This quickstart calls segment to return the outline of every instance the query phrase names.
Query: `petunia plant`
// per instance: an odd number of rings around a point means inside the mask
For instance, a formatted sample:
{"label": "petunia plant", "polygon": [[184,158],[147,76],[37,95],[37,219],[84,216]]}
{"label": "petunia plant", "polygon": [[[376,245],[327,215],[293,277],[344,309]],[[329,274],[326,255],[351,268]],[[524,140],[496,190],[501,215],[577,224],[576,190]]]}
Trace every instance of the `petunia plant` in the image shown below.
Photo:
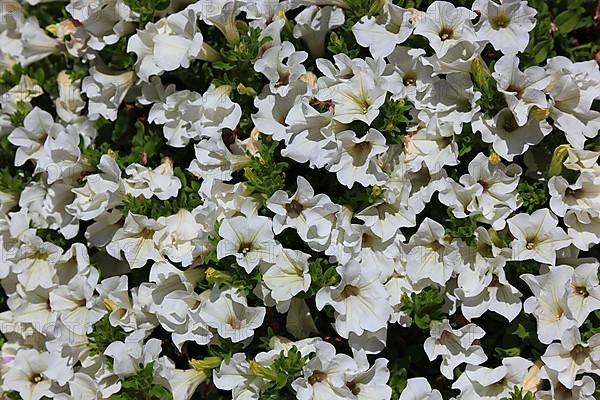
{"label": "petunia plant", "polygon": [[600,46],[600,7],[595,0],[190,0],[69,0],[65,1],[5,0],[0,8],[0,399],[345,400],[535,400],[600,398]]}

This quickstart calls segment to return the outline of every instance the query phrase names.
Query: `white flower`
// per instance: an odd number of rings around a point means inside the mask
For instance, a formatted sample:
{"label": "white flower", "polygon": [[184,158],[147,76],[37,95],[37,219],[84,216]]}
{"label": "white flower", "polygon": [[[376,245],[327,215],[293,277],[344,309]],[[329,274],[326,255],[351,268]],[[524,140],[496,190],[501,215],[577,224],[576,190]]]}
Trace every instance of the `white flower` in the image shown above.
{"label": "white flower", "polygon": [[144,343],[145,333],[142,329],[132,333],[123,341],[115,341],[109,344],[104,353],[105,355],[113,358],[113,372],[121,377],[132,375],[139,369],[140,364],[145,365],[157,359],[161,350],[161,341],[155,338],[151,338]]}
{"label": "white flower", "polygon": [[50,355],[47,351],[41,353],[34,349],[21,349],[16,352],[15,359],[11,362],[10,367],[3,378],[3,388],[7,391],[15,391],[19,393],[22,398],[30,400],[38,400],[47,396],[51,398],[55,395],[51,389],[52,383],[45,374],[49,367],[50,359]]}
{"label": "white flower", "polygon": [[379,114],[379,109],[385,101],[386,94],[386,90],[380,87],[375,80],[372,72],[364,71],[359,71],[348,80],[328,87],[324,87],[319,90],[317,94],[317,98],[322,101],[332,101],[334,105],[334,113],[333,118],[343,124],[347,124],[353,121],[361,121],[370,125]]}
{"label": "white flower", "polygon": [[432,389],[428,381],[424,378],[409,378],[407,382],[405,389],[401,393],[399,400],[442,400],[441,393],[436,389]]}
{"label": "white flower", "polygon": [[85,77],[82,82],[82,91],[88,96],[88,113],[89,117],[95,117],[100,116],[112,120],[116,120],[117,116],[117,111],[134,82],[135,76],[135,71],[128,71],[120,72],[110,70],[103,66],[97,65],[90,68],[90,76]]}
{"label": "white flower", "polygon": [[442,57],[454,46],[462,41],[473,41],[475,38],[475,33],[471,20],[477,17],[475,13],[463,7],[456,7],[450,3],[445,1],[434,1],[428,8],[426,12],[425,18],[417,22],[414,33],[426,37],[434,50],[438,57]]}
{"label": "white flower", "polygon": [[477,0],[472,4],[472,9],[480,13],[480,18],[476,26],[477,39],[487,40],[493,45],[495,49],[505,54],[512,54],[524,51],[529,42],[529,37],[528,33],[533,29],[536,23],[535,17],[537,13],[536,10],[528,6],[526,1],[510,0],[500,0],[501,5],[491,0]]}
{"label": "white flower", "polygon": [[414,102],[420,94],[430,89],[434,80],[432,67],[423,64],[423,56],[426,50],[420,49],[414,49],[402,46],[396,46],[393,52],[387,56],[390,63],[386,68],[386,72],[383,78],[385,87],[393,95],[392,99],[396,100],[402,98],[407,98]]}
{"label": "white flower", "polygon": [[44,144],[48,136],[55,137],[65,130],[63,126],[54,122],[51,114],[35,106],[27,115],[24,120],[24,125],[13,130],[7,138],[13,145],[17,146],[14,163],[15,166],[22,166],[28,160],[32,160],[36,161],[42,156],[44,149]]}
{"label": "white flower", "polygon": [[137,55],[136,68],[137,75],[144,81],[148,82],[151,75],[160,75],[164,71],[172,71],[178,68],[189,68],[191,60],[198,59],[213,61],[218,59],[218,53],[203,40],[202,33],[198,30],[195,13],[188,8],[182,11],[161,19],[155,23],[148,23],[144,30],[140,30],[128,39],[127,52],[133,52]]}
{"label": "white flower", "polygon": [[455,330],[451,326],[448,320],[444,320],[439,323],[433,324],[430,330],[430,337],[425,340],[424,349],[430,361],[435,360],[438,356],[442,356],[442,362],[440,366],[440,370],[445,377],[449,379],[453,378],[454,369],[459,365],[463,363],[470,365],[480,365],[488,359],[481,346],[473,343],[474,341],[482,338],[485,334],[484,330],[474,324],[469,324]]}
{"label": "white flower", "polygon": [[97,306],[93,293],[98,282],[99,274],[96,269],[92,269],[88,277],[82,276],[76,276],[66,285],[59,286],[49,293],[49,302],[51,310],[59,315],[61,320],[69,330],[73,330],[79,333],[90,333],[85,330],[91,331],[92,325],[102,318],[105,314],[105,310]]}
{"label": "white flower", "polygon": [[346,385],[356,397],[359,400],[368,400],[373,399],[390,400],[392,395],[392,390],[387,384],[391,373],[387,367],[388,360],[384,358],[377,358],[370,368],[365,352],[359,351],[354,351],[354,357],[360,369],[356,372],[351,372],[347,378],[349,382]]}
{"label": "white flower", "polygon": [[473,185],[481,188],[481,192],[474,198],[472,203],[467,207],[470,212],[481,212],[481,220],[491,224],[494,229],[498,230],[504,228],[505,224],[505,219],[511,212],[516,210],[520,206],[520,202],[517,198],[517,189],[522,171],[521,167],[516,164],[511,164],[506,166],[501,163],[493,163],[482,153],[478,153],[469,164],[468,169],[469,173],[460,177],[460,183],[468,187]]}
{"label": "white flower", "polygon": [[544,137],[552,131],[552,126],[546,121],[538,121],[532,117],[526,120],[522,126],[518,124],[513,113],[508,108],[504,108],[491,119],[485,119],[481,116],[472,122],[473,129],[481,133],[482,140],[487,143],[491,143],[495,152],[506,160],[512,161],[515,156],[523,154],[533,145],[540,143]]}
{"label": "white flower", "polygon": [[137,164],[131,164],[124,170],[130,177],[123,180],[125,191],[135,197],[142,196],[149,200],[153,195],[162,200],[166,200],[173,197],[177,197],[181,184],[180,179],[174,175],[173,166],[173,162],[170,158],[165,158],[160,166],[153,169]]}
{"label": "white flower", "polygon": [[570,245],[571,241],[569,237],[562,229],[558,227],[558,219],[546,208],[536,210],[530,215],[522,213],[514,216],[507,220],[507,223],[511,233],[515,238],[512,243],[512,258],[515,260],[524,260],[531,259],[554,266],[556,258],[556,251],[566,247]]}
{"label": "white flower", "polygon": [[386,57],[391,54],[397,44],[403,43],[411,35],[413,28],[411,19],[413,15],[411,12],[390,2],[386,1],[383,6],[379,14],[375,17],[364,16],[351,28],[358,44],[364,47],[368,47],[374,58],[381,58]]}
{"label": "white flower", "polygon": [[376,156],[384,153],[387,149],[385,137],[378,131],[372,128],[362,137],[357,137],[356,133],[352,131],[343,131],[335,136],[339,144],[339,155],[333,160],[328,162],[327,169],[332,172],[335,172],[339,182],[350,188],[356,183],[360,183],[364,187],[382,183],[386,176],[381,169],[377,162]]}
{"label": "white flower", "polygon": [[194,243],[195,239],[207,239],[202,225],[196,222],[195,216],[190,212],[184,209],[180,209],[176,214],[166,217],[161,217],[156,221],[166,226],[161,231],[157,232],[157,241],[160,245],[160,250],[164,254],[173,262],[180,262],[184,266],[190,266],[202,248],[199,243]]}
{"label": "white flower", "polygon": [[272,93],[286,96],[290,90],[294,89],[299,79],[306,71],[305,67],[302,63],[307,59],[308,55],[305,51],[296,51],[293,44],[290,42],[286,41],[278,45],[273,46],[266,50],[262,56],[254,63],[254,69],[266,76],[269,81],[269,87]]}
{"label": "white flower", "polygon": [[320,310],[326,305],[331,305],[336,311],[335,329],[343,338],[347,338],[351,332],[361,336],[365,331],[375,332],[386,326],[391,313],[391,308],[388,301],[389,295],[379,279],[379,271],[371,266],[364,266],[353,260],[343,266],[339,266],[335,269],[342,278],[338,286],[321,288],[316,295],[316,306]]}
{"label": "white flower", "polygon": [[47,34],[45,30],[40,27],[38,21],[35,17],[31,17],[26,20],[24,24],[20,29],[22,48],[21,52],[16,55],[23,66],[27,66],[60,51],[60,42]]}
{"label": "white flower", "polygon": [[598,262],[594,260],[594,262],[583,262],[574,269],[571,284],[568,290],[569,294],[567,301],[568,306],[579,326],[581,326],[593,311],[600,309],[600,286],[598,276],[598,270],[599,266]]}
{"label": "white flower", "polygon": [[302,291],[306,292],[310,288],[311,277],[308,271],[308,260],[311,256],[298,250],[283,249],[281,253],[277,254],[273,265],[260,269],[264,271],[262,275],[265,285],[271,289],[271,297],[277,302],[289,300]]}
{"label": "white flower", "polygon": [[222,361],[219,370],[213,370],[213,380],[216,387],[222,390],[232,391],[232,399],[258,399],[259,393],[266,383],[264,379],[255,375],[252,371],[244,353],[235,353],[228,361]]}
{"label": "white flower", "polygon": [[568,306],[568,298],[569,294],[565,289],[569,287],[570,281],[572,277],[572,268],[567,266],[559,266],[551,268],[549,272],[538,276],[534,276],[530,274],[521,275],[521,278],[527,283],[534,296],[529,298],[524,302],[524,311],[534,315],[537,320],[537,331],[539,339],[542,343],[548,344],[557,339],[560,339],[563,333],[571,327],[576,326],[576,322]]}
{"label": "white flower", "polygon": [[335,221],[334,214],[339,210],[339,206],[331,202],[328,196],[324,194],[319,194],[315,195],[312,187],[306,179],[299,175],[297,179],[297,190],[291,197],[285,192],[281,190],[276,191],[267,202],[267,208],[276,214],[273,218],[273,230],[276,234],[280,234],[286,228],[291,227],[295,229],[303,240],[309,243],[314,241],[323,244],[328,240],[331,233],[332,227]]}
{"label": "white flower", "polygon": [[131,268],[142,268],[148,260],[159,261],[164,260],[158,249],[154,238],[156,232],[164,228],[165,226],[145,216],[129,213],[126,218],[122,228],[118,229],[114,235],[110,244],[107,248],[108,253],[120,260],[122,251]]}
{"label": "white flower", "polygon": [[452,386],[453,389],[458,389],[461,393],[457,396],[457,400],[496,400],[504,397],[514,390],[514,386],[521,387],[525,377],[532,362],[520,357],[507,357],[502,360],[502,365],[492,369],[487,367],[468,365],[465,370]]}
{"label": "white flower", "polygon": [[235,343],[242,341],[253,336],[254,330],[262,325],[267,310],[263,307],[249,307],[246,298],[238,294],[235,288],[223,290],[218,288],[214,288],[211,293],[209,299],[202,304],[199,316],[207,325],[217,330],[220,337],[230,339]]}
{"label": "white flower", "polygon": [[303,375],[292,382],[292,387],[296,392],[297,400],[318,400],[322,399],[341,400],[346,400],[355,398],[350,389],[346,384],[346,374],[357,369],[357,364],[352,358],[344,354],[337,354],[334,346],[326,342],[315,343],[316,353],[312,359],[305,364],[302,371]]}
{"label": "white flower", "polygon": [[273,263],[277,254],[280,252],[280,245],[274,239],[272,223],[269,218],[262,216],[237,216],[232,218],[225,218],[222,222],[219,228],[219,236],[222,238],[217,245],[217,257],[221,259],[230,255],[234,255],[238,264],[242,267],[249,273],[256,267],[261,260],[267,262]]}
{"label": "white flower", "polygon": [[571,327],[563,333],[560,343],[554,343],[550,344],[541,358],[546,367],[558,373],[558,379],[562,385],[569,389],[573,388],[577,375],[583,373],[594,373],[600,376],[600,359],[597,358],[600,353],[600,334],[593,335],[587,343],[583,342],[579,330],[575,327]]}
{"label": "white flower", "polygon": [[444,239],[445,231],[444,227],[438,223],[426,217],[419,227],[416,233],[412,235],[406,247],[407,267],[407,275],[412,282],[416,284],[426,279],[438,284],[443,285],[449,280],[454,270],[455,266],[458,249],[454,244],[448,242]]}
{"label": "white flower", "polygon": [[198,140],[202,138],[210,138],[215,139],[220,138],[226,128],[232,130],[236,128],[242,113],[239,105],[231,101],[225,87],[216,87],[211,85],[203,95],[188,90],[178,91],[167,95],[165,99],[154,102],[148,117],[150,122],[163,125],[163,134],[167,140],[167,144],[174,147],[185,147],[190,140]]}
{"label": "white flower", "polygon": [[550,80],[550,76],[540,67],[534,66],[527,68],[523,73],[519,69],[519,58],[515,55],[504,55],[495,63],[492,75],[496,81],[498,90],[503,93],[509,108],[514,115],[517,126],[522,126],[526,124],[529,118],[529,112],[535,106],[545,110],[548,106],[548,102],[544,90]]}
{"label": "white flower", "polygon": [[345,21],[345,17],[342,9],[338,7],[325,6],[323,7],[312,5],[303,9],[295,18],[295,23],[293,31],[293,36],[297,39],[302,38],[307,47],[314,58],[325,56],[326,35],[332,30],[342,25]]}
{"label": "white flower", "polygon": [[45,288],[50,288],[54,286],[54,282],[56,271],[56,266],[63,251],[60,247],[52,243],[43,241],[35,235],[30,237],[26,237],[16,254],[9,254],[8,257],[13,263],[12,270],[17,276],[18,281],[27,291],[32,290],[38,287]]}

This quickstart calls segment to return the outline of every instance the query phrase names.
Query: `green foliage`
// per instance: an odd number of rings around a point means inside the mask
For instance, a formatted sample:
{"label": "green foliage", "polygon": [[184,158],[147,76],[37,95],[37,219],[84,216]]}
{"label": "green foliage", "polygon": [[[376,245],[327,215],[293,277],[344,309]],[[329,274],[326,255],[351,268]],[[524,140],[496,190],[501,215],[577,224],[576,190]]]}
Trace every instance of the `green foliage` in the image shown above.
{"label": "green foliage", "polygon": [[228,339],[219,338],[218,342],[214,344],[209,345],[207,353],[211,357],[217,357],[225,361],[230,360],[233,355],[237,353],[244,352],[245,345],[241,342],[235,343]]}
{"label": "green foliage", "polygon": [[146,23],[151,22],[156,12],[165,10],[170,4],[170,0],[126,0],[124,1],[131,9],[131,10],[139,14],[139,19],[140,27],[145,27]]}
{"label": "green foliage", "polygon": [[[206,280],[199,283],[199,288],[203,290],[210,289],[214,284],[218,284],[236,288],[242,295],[247,296],[251,294],[253,289],[261,282],[261,274],[257,268],[248,275],[243,268],[233,261],[233,256],[229,256],[217,261],[217,265],[208,269]],[[216,259],[216,251],[213,251],[206,259]]]}
{"label": "green foliage", "polygon": [[450,207],[448,207],[446,211],[448,216],[443,223],[445,230],[445,240],[450,241],[453,239],[459,239],[473,247],[477,246],[477,241],[475,235],[475,231],[477,227],[477,221],[479,218],[479,214],[472,214],[465,218],[459,218],[455,217]]}
{"label": "green foliage", "polygon": [[522,206],[527,213],[531,213],[537,209],[544,207],[548,202],[548,191],[546,182],[542,181],[536,181],[530,182],[522,179],[517,188],[518,192],[518,196],[523,202]]}
{"label": "green foliage", "polygon": [[306,296],[311,297],[315,296],[318,290],[323,287],[336,286],[340,281],[340,277],[336,270],[337,264],[331,264],[327,259],[320,257],[316,257],[316,258],[309,260],[309,273],[311,277],[311,284]]}
{"label": "green foliage", "polygon": [[165,387],[153,383],[153,363],[151,363],[138,370],[136,374],[125,378],[122,382],[122,387],[120,392],[112,396],[111,395],[111,400],[165,400],[172,399],[172,395]]}
{"label": "green foliage", "polygon": [[135,62],[135,56],[127,53],[127,48],[128,36],[124,36],[115,43],[102,49],[99,53],[100,57],[110,69],[121,70],[131,69]]}
{"label": "green foliage", "polygon": [[10,115],[11,125],[15,127],[22,127],[24,123],[24,120],[30,110],[30,108],[28,104],[22,101],[18,101],[17,104],[16,111]]}
{"label": "green foliage", "polygon": [[129,335],[119,327],[113,327],[110,323],[107,317],[106,317],[94,324],[92,333],[88,335],[89,342],[89,346],[93,355],[98,354],[102,354],[111,343],[118,341],[123,342],[126,338]]}
{"label": "green foliage", "polygon": [[354,184],[353,189],[345,190],[339,198],[334,198],[335,202],[349,207],[353,210],[357,211],[362,210],[371,205],[383,202],[382,196],[383,192],[381,188],[377,185],[366,188]]}
{"label": "green foliage", "polygon": [[474,90],[481,92],[481,98],[477,102],[486,118],[493,118],[498,112],[507,106],[507,105],[504,95],[497,90],[497,83],[489,71],[493,69],[493,65],[489,68],[481,58],[477,58],[473,63],[471,69],[471,73],[473,78]]}
{"label": "green foliage", "polygon": [[413,108],[412,104],[402,99],[395,101],[390,98],[386,100],[380,109],[380,114],[373,122],[373,127],[379,130],[386,138],[388,144],[393,143],[401,143],[401,135],[406,135],[406,129],[410,120],[410,112]]}
{"label": "green foliage", "polygon": [[21,171],[15,173],[8,167],[2,167],[0,170],[0,192],[16,194],[20,194],[25,187],[31,182],[31,177],[26,175]]}
{"label": "green foliage", "polygon": [[70,18],[70,16],[65,7],[61,6],[57,7],[56,2],[50,2],[46,3],[39,3],[32,5],[25,3],[21,3],[25,17],[34,17],[38,20],[40,27],[44,28],[51,24],[55,24]]}
{"label": "green foliage", "polygon": [[4,86],[6,90],[7,90],[15,86],[20,82],[21,76],[25,74],[25,69],[21,65],[17,63],[17,64],[13,65],[11,69],[6,69],[0,76],[0,86]]}
{"label": "green foliage", "polygon": [[533,400],[534,398],[532,393],[528,391],[528,392],[524,393],[518,386],[515,386],[513,390],[514,391],[510,393],[508,397],[505,397],[501,400]]}
{"label": "green foliage", "polygon": [[592,0],[579,0],[575,1],[563,0],[530,0],[528,5],[537,10],[537,24],[535,28],[530,34],[530,40],[528,46],[520,56],[524,66],[539,65],[549,58],[558,55],[563,55],[575,61],[582,61],[592,59],[594,52],[600,48],[600,44],[590,40],[593,34],[593,19],[596,2]]}
{"label": "green foliage", "polygon": [[334,54],[344,53],[351,58],[357,57],[361,52],[361,48],[356,42],[352,29],[356,22],[364,16],[371,16],[377,14],[383,5],[383,1],[361,0],[344,0],[348,6],[345,12],[345,23],[335,31],[330,33],[329,39],[327,46],[328,51]]}
{"label": "green foliage", "polygon": [[401,304],[401,310],[405,312],[408,316],[412,318],[416,326],[421,329],[425,330],[429,329],[433,321],[439,321],[443,319],[445,315],[442,309],[445,301],[442,294],[437,288],[431,287],[427,287],[419,293],[413,293],[410,297],[405,294],[403,296]]}
{"label": "green foliage", "polygon": [[398,399],[403,391],[406,387],[408,377],[406,368],[396,365],[399,363],[392,361],[394,363],[389,366],[390,376],[388,384],[392,390],[392,399]]}
{"label": "green foliage", "polygon": [[56,230],[50,229],[36,229],[36,235],[41,238],[45,242],[49,242],[54,244],[64,249],[67,248],[68,240],[64,238],[60,232]]}
{"label": "green foliage", "polygon": [[220,50],[221,59],[211,64],[213,71],[213,82],[216,86],[225,85],[229,85],[233,88],[237,88],[240,84],[248,91],[237,94],[249,95],[260,93],[260,92],[266,80],[263,75],[258,73],[254,70],[253,63],[259,55],[260,48],[271,39],[267,37],[260,39],[261,30],[257,28],[249,28],[242,24],[240,31],[240,41],[233,43],[226,43]]}
{"label": "green foliage", "polygon": [[271,140],[267,138],[262,140],[259,153],[251,156],[250,160],[244,171],[244,177],[248,186],[252,188],[257,192],[261,194],[263,200],[266,201],[274,192],[285,188],[285,181],[286,171],[289,163],[277,160],[278,150],[279,143]]}
{"label": "green foliage", "polygon": [[597,310],[591,313],[586,319],[580,329],[583,341],[586,341],[594,335],[600,333],[600,311]]}
{"label": "green foliage", "polygon": [[258,372],[263,376],[269,379],[266,387],[261,394],[261,400],[291,400],[295,398],[295,393],[291,387],[292,382],[301,375],[303,367],[308,358],[307,356],[303,357],[296,347],[292,347],[288,352],[286,357],[283,351],[279,355],[268,368],[258,368]]}
{"label": "green foliage", "polygon": [[[330,33],[329,41],[327,47],[328,51],[334,54],[338,54],[342,53],[347,54],[350,58],[354,58],[358,56],[360,49],[351,39],[347,39],[348,35],[339,34],[335,32]],[[351,42],[349,47],[348,42]]]}
{"label": "green foliage", "polygon": [[145,123],[135,115],[136,110],[129,112],[121,108],[115,121],[109,121],[103,118],[99,119],[96,125],[98,132],[96,142],[100,146],[94,147],[82,148],[82,152],[93,166],[97,165],[102,155],[108,153],[110,149],[115,155],[116,161],[122,170],[132,163],[139,163],[151,165],[158,165],[165,154],[166,148],[162,131],[162,127]]}

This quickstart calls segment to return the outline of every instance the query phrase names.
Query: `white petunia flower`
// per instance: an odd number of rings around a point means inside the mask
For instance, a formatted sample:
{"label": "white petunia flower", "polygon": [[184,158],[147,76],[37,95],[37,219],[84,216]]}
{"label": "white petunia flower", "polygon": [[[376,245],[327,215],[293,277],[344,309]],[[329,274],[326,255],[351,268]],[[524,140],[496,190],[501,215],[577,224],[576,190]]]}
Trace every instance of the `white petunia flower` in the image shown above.
{"label": "white petunia flower", "polygon": [[273,46],[266,50],[258,60],[254,64],[254,69],[258,72],[266,76],[269,81],[269,86],[271,93],[286,96],[290,90],[294,89],[294,85],[306,71],[305,67],[302,63],[307,59],[308,55],[305,51],[296,51],[293,44],[290,42],[286,41],[278,45]]}
{"label": "white petunia flower", "polygon": [[512,245],[512,258],[515,260],[522,260],[533,259],[540,262],[552,265],[555,264],[557,250],[567,247],[571,244],[571,239],[562,229],[557,226],[559,220],[546,208],[536,210],[530,215],[522,213],[514,216],[507,220],[508,227],[514,238]]}
{"label": "white petunia flower", "polygon": [[428,8],[425,15],[425,18],[417,22],[413,33],[426,37],[430,45],[438,56],[442,57],[454,46],[462,41],[473,41],[475,38],[475,33],[471,20],[477,16],[474,12],[463,7],[456,7],[450,3],[445,1],[434,1]]}
{"label": "white petunia flower", "polygon": [[386,90],[380,87],[376,82],[372,72],[364,71],[358,72],[348,80],[328,87],[321,88],[317,93],[318,100],[323,101],[332,101],[334,105],[333,112],[334,110],[333,118],[340,123],[347,124],[353,121],[361,121],[370,125],[379,114],[379,109],[385,101],[386,95]]}
{"label": "white petunia flower", "polygon": [[396,5],[391,2],[385,1],[379,14],[375,17],[364,16],[351,28],[358,44],[364,47],[368,47],[374,58],[381,58],[389,56],[397,45],[406,41],[411,34],[413,29],[412,19],[413,15],[412,12]]}
{"label": "white petunia flower", "polygon": [[166,200],[173,197],[177,197],[181,184],[180,179],[174,175],[173,166],[173,161],[168,157],[162,160],[162,164],[153,169],[135,163],[128,166],[125,171],[130,177],[123,180],[125,192],[135,197],[143,196],[146,200],[154,196],[161,200]]}
{"label": "white petunia flower", "polygon": [[246,298],[238,294],[235,288],[222,290],[216,286],[212,291],[209,299],[202,304],[199,315],[202,320],[209,326],[217,330],[219,336],[226,339],[231,339],[235,344],[253,336],[254,330],[262,325],[267,310],[263,307],[249,307]]}
{"label": "white petunia flower", "polygon": [[16,391],[23,399],[38,400],[47,397],[53,398],[55,395],[52,390],[52,382],[45,374],[50,366],[50,354],[47,352],[39,352],[34,349],[21,349],[17,351],[14,359],[11,363],[10,367],[3,378],[3,389],[7,391]]}
{"label": "white petunia flower", "polygon": [[508,108],[504,108],[491,119],[486,119],[482,116],[472,122],[473,130],[481,133],[482,140],[487,143],[491,143],[495,152],[507,161],[512,161],[514,157],[525,153],[530,147],[539,143],[552,131],[552,126],[546,121],[539,121],[532,117],[526,119],[523,125],[519,126],[513,113]]}
{"label": "white petunia flower", "polygon": [[577,324],[573,317],[568,305],[569,294],[564,288],[568,288],[572,277],[572,268],[567,266],[559,266],[551,268],[549,272],[538,276],[534,276],[530,274],[525,274],[520,277],[527,283],[534,296],[529,298],[524,303],[524,311],[533,315],[537,320],[537,331],[539,339],[542,343],[548,344],[555,340],[560,339],[564,332]]}
{"label": "white petunia flower", "polygon": [[440,367],[440,372],[447,378],[452,380],[454,368],[463,363],[470,365],[479,365],[486,361],[487,357],[480,345],[474,344],[475,341],[482,338],[485,334],[484,330],[474,324],[469,324],[464,326],[459,329],[453,329],[448,320],[444,320],[439,323],[433,324],[430,330],[430,337],[425,340],[424,345],[424,349],[431,362],[439,356],[443,357]]}
{"label": "white petunia flower", "polygon": [[315,344],[316,353],[312,359],[305,364],[302,371],[303,375],[292,382],[292,387],[296,393],[297,400],[318,400],[322,399],[341,400],[354,399],[355,397],[350,389],[346,384],[346,375],[351,372],[357,370],[357,365],[353,358],[343,354],[336,354],[336,350],[334,346],[326,342]]}
{"label": "white petunia flower", "polygon": [[405,389],[401,393],[399,400],[442,400],[442,396],[440,392],[436,389],[432,389],[428,381],[424,378],[409,378],[407,382]]}
{"label": "white petunia flower", "polygon": [[343,266],[339,266],[335,269],[342,278],[338,286],[321,288],[316,295],[316,306],[320,310],[326,305],[331,305],[336,311],[335,329],[343,338],[347,338],[351,332],[361,336],[365,332],[375,332],[386,326],[391,313],[391,308],[388,301],[389,295],[379,280],[379,271],[375,268],[368,268],[355,261],[351,261]]}
{"label": "white petunia flower", "polygon": [[583,342],[579,330],[575,327],[571,327],[562,334],[560,343],[554,343],[550,344],[541,358],[547,368],[557,372],[560,383],[569,389],[573,388],[578,374],[585,373],[593,373],[600,376],[600,359],[597,358],[600,354],[600,334],[596,334],[589,339],[587,343]]}
{"label": "white petunia flower", "polygon": [[521,357],[507,357],[502,360],[502,365],[492,369],[487,367],[468,365],[465,370],[453,384],[451,388],[460,390],[460,394],[456,400],[496,400],[504,397],[514,390],[514,386],[521,387],[525,377],[532,362]]}
{"label": "white petunia flower", "polygon": [[311,276],[308,270],[308,261],[310,255],[297,250],[284,249],[281,253],[277,254],[273,265],[261,268],[263,280],[265,284],[271,291],[270,296],[277,302],[282,302],[290,300],[297,294],[301,292],[305,292],[309,289],[311,281]]}
{"label": "white petunia flower", "polygon": [[107,252],[117,259],[121,259],[121,252],[124,253],[125,258],[132,269],[145,267],[144,266],[148,260],[159,261],[164,259],[160,253],[154,238],[155,234],[165,227],[156,221],[145,216],[129,213],[126,218],[122,228],[118,229],[114,235],[111,242],[107,247]]}
{"label": "white petunia flower", "polygon": [[341,26],[345,21],[344,11],[338,7],[325,6],[323,7],[312,5],[303,9],[294,19],[296,23],[293,30],[293,36],[297,39],[302,38],[308,48],[311,55],[315,58],[325,56],[327,34],[332,30]]}
{"label": "white petunia flower", "polygon": [[543,68],[536,66],[528,67],[524,72],[520,71],[519,66],[520,61],[517,56],[513,55],[504,55],[495,63],[492,75],[497,83],[497,89],[503,93],[509,108],[514,115],[517,126],[522,126],[526,124],[529,118],[529,113],[534,106],[543,109],[548,108],[548,101],[543,91],[549,82],[551,77],[545,72]]}
{"label": "white petunia flower", "polygon": [[59,133],[64,131],[64,126],[54,122],[51,114],[35,106],[25,117],[23,127],[15,128],[8,137],[8,141],[17,147],[15,154],[14,166],[22,166],[28,160],[37,161],[42,155],[44,151],[44,145],[48,137],[56,137]]}
{"label": "white petunia flower", "polygon": [[242,267],[249,273],[257,266],[260,261],[264,261],[270,263],[274,263],[277,255],[280,253],[280,244],[274,240],[272,223],[269,218],[262,216],[238,216],[231,218],[225,218],[222,222],[219,228],[219,236],[222,238],[217,245],[217,257],[221,259],[230,255],[234,255],[238,264]]}
{"label": "white petunia flower", "polygon": [[407,262],[407,277],[415,284],[419,283],[424,280],[428,280],[437,284],[444,285],[450,278],[456,266],[458,249],[455,244],[449,243],[444,239],[445,233],[444,227],[438,223],[426,217],[419,227],[416,233],[411,236],[408,243],[405,247]]}
{"label": "white petunia flower", "polygon": [[267,208],[275,214],[273,218],[273,230],[275,234],[280,234],[284,229],[291,227],[295,229],[303,240],[309,243],[314,241],[323,244],[328,240],[335,220],[334,214],[339,210],[339,206],[331,202],[330,198],[324,194],[314,194],[314,190],[310,184],[306,179],[299,175],[297,178],[297,191],[291,196],[282,190],[276,191],[267,202]]}
{"label": "white petunia flower", "polygon": [[328,163],[327,168],[330,172],[335,172],[339,182],[350,188],[356,183],[360,183],[364,187],[383,183],[386,176],[381,169],[377,162],[377,156],[383,154],[387,149],[385,137],[378,131],[372,128],[362,137],[357,137],[356,133],[352,131],[345,131],[335,135],[339,145],[339,155],[333,160]]}
{"label": "white petunia flower", "polygon": [[166,71],[172,71],[178,68],[189,68],[191,60],[198,59],[213,61],[218,59],[219,55],[214,49],[204,42],[202,34],[197,28],[196,15],[190,8],[182,11],[161,19],[155,23],[148,23],[144,30],[140,30],[128,39],[127,52],[133,52],[137,55],[136,68],[136,73],[143,81],[148,82],[151,75],[159,75]]}
{"label": "white petunia flower", "polygon": [[500,0],[500,5],[492,0],[477,0],[472,4],[472,9],[480,14],[480,18],[475,28],[478,39],[488,40],[496,50],[500,51],[504,54],[512,54],[524,51],[529,42],[529,37],[528,33],[535,27],[536,21],[535,17],[537,13],[535,9],[528,6],[526,1],[512,0]]}
{"label": "white petunia flower", "polygon": [[110,70],[102,65],[91,66],[89,71],[90,75],[84,78],[82,82],[82,90],[88,98],[88,113],[89,117],[94,117],[101,116],[110,120],[116,120],[118,109],[125,98],[135,79],[135,71],[129,71],[120,72]]}

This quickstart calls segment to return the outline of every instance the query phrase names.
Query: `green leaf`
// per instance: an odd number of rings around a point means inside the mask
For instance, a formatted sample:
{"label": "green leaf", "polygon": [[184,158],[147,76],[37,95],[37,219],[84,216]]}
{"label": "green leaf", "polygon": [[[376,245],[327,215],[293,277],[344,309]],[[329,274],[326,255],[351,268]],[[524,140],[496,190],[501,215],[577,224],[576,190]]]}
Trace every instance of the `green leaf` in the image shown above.
{"label": "green leaf", "polygon": [[560,33],[567,34],[571,32],[576,29],[578,25],[581,18],[581,11],[585,12],[585,10],[580,8],[574,9],[566,10],[557,15],[554,21]]}

